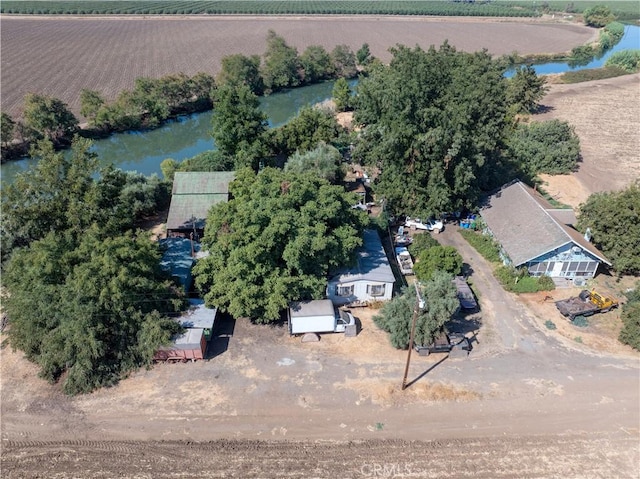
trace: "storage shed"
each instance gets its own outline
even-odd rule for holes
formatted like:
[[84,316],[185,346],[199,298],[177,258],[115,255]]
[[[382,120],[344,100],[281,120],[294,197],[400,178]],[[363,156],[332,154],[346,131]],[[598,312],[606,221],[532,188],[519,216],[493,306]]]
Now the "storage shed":
[[205,340],[207,341],[211,338],[212,330],[214,326],[217,314],[217,308],[207,308],[203,299],[189,299],[190,306],[188,310],[181,315],[178,319],[179,323],[185,328],[198,329],[202,329],[204,334]]
[[344,268],[335,272],[328,280],[327,297],[336,305],[344,305],[354,303],[365,303],[371,301],[389,301],[392,297],[395,279],[387,256],[378,233],[374,230],[365,230],[363,237],[363,245],[357,253],[357,264],[351,268]]

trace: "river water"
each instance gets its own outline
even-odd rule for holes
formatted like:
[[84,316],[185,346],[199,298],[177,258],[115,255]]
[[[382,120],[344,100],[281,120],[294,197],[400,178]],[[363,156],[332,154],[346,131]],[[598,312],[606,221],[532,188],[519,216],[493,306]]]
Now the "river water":
[[[160,164],[166,157],[180,161],[215,147],[211,134],[211,111],[178,118],[155,130],[115,134],[108,138],[95,141],[93,149],[97,154],[102,165],[113,164],[120,169],[137,171],[146,175],[161,174]],[[333,81],[304,87],[260,98],[261,107],[268,117],[270,126],[278,126],[288,121],[304,106],[321,102],[331,97]],[[640,27],[628,25],[625,29],[625,34],[621,41],[602,57],[594,60],[586,65],[572,68],[566,63],[551,63],[534,66],[538,74],[562,73],[567,71],[601,67],[614,52],[623,50],[640,48]],[[11,182],[17,173],[29,167],[35,160],[27,159],[5,163],[1,167],[0,174],[3,182],[7,181]]]

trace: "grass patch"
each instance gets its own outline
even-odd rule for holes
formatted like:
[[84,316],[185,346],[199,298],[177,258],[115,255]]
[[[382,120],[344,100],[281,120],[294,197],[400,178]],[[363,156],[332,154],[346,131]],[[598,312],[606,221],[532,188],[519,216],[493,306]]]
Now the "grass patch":
[[494,263],[500,263],[501,261],[499,249],[498,245],[492,237],[470,230],[465,229],[461,229],[460,233],[465,240],[488,261]]
[[570,84],[616,77],[629,74],[628,72],[621,68],[616,66],[609,66],[601,68],[593,69],[588,69],[566,72],[558,77],[561,83]]

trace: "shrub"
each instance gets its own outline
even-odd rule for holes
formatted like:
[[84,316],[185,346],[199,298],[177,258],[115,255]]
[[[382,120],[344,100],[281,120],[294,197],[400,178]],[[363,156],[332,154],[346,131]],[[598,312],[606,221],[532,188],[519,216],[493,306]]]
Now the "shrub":
[[462,267],[463,261],[461,256],[455,248],[451,246],[435,246],[422,252],[414,268],[416,277],[421,281],[428,281],[433,277],[436,271],[443,271],[455,275],[459,275]]
[[497,279],[503,286],[505,290],[519,294],[524,293],[533,293],[541,291],[546,291],[556,289],[552,279],[548,276],[534,277],[530,276],[526,268],[522,268],[516,269],[511,266],[499,266],[494,273]]
[[606,62],[606,67],[617,67],[622,69],[629,74],[638,71],[640,68],[640,50],[624,50],[612,54]]
[[640,351],[640,283],[638,283],[635,289],[626,295],[628,300],[628,301],[622,308],[621,321],[622,319],[623,326],[618,339],[623,343],[629,345],[635,349]]
[[550,321],[552,320],[548,320],[544,323],[548,330],[553,330],[557,329],[557,327],[554,322]]
[[422,252],[431,248],[435,246],[439,246],[439,244],[430,234],[426,233],[416,234],[413,238],[413,242],[409,245],[408,249],[410,253],[413,257],[418,257]]
[[501,262],[499,247],[495,240],[489,236],[469,230],[460,230],[460,233],[466,241],[484,257],[488,262],[499,263]]
[[553,281],[551,277],[544,275],[539,277],[538,278],[538,291],[550,291],[555,289],[555,284]]
[[584,328],[589,326],[589,324],[588,320],[585,316],[579,315],[573,319],[572,324],[578,327]]

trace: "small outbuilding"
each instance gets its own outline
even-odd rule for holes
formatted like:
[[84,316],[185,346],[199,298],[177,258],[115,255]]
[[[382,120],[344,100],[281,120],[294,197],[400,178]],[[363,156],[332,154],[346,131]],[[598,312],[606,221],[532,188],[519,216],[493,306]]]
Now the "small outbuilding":
[[353,267],[340,269],[330,276],[327,289],[327,297],[336,305],[340,306],[355,303],[365,303],[373,301],[389,301],[392,297],[395,278],[385,251],[378,233],[374,230],[365,230],[363,237],[363,245],[357,253],[357,262]]
[[204,335],[204,330],[201,328],[189,328],[183,333],[173,338],[171,345],[162,347],[157,350],[153,356],[154,361],[174,361],[201,360],[205,358],[207,342]]

